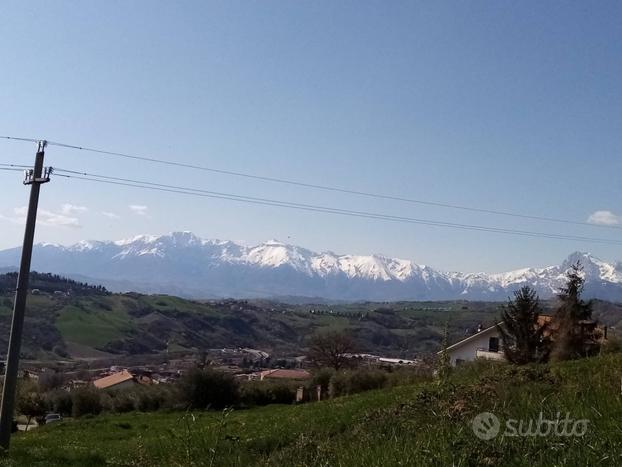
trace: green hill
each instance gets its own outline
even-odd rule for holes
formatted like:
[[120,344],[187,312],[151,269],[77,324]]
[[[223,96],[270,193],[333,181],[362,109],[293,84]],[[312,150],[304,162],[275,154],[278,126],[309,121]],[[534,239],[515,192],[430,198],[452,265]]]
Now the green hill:
[[[440,343],[444,322],[449,321],[450,341],[460,340],[468,330],[473,331],[479,323],[492,324],[498,319],[500,303],[486,302],[413,302],[294,305],[262,300],[217,300],[206,302],[193,301],[165,295],[111,294],[101,287],[76,282],[54,275],[33,273],[28,301],[23,346],[23,357],[33,360],[57,360],[61,358],[81,358],[158,353],[168,350],[190,351],[230,347],[252,347],[283,355],[298,355],[303,352],[306,340],[313,333],[324,330],[346,329],[355,337],[361,351],[405,358],[437,351]],[[7,347],[16,274],[0,275],[0,349]],[[622,324],[622,306],[604,302],[597,302],[595,316],[608,325]]]
[[[491,362],[466,366],[457,371],[442,385],[432,382],[371,392],[298,406],[271,406],[234,412],[164,413],[113,415],[67,421],[15,437],[8,465],[187,465],[240,466],[255,465],[354,466],[432,465],[489,466],[580,466],[595,465],[616,466],[622,464],[622,397],[619,386],[622,376],[622,356],[618,354],[560,364],[519,367]],[[481,412],[493,412],[504,424],[512,418],[526,425],[530,421],[563,419],[586,420],[584,436],[515,436],[501,435],[489,440],[479,439],[473,432],[472,419]]]
[[[59,358],[158,353],[167,350],[189,350],[231,347],[251,347],[282,354],[300,354],[309,335],[321,330],[348,329],[355,336],[363,351],[407,357],[418,353],[435,351],[439,344],[443,322],[452,315],[452,331],[457,338],[468,328],[474,328],[478,322],[495,319],[497,304],[452,302],[442,303],[395,303],[389,304],[367,303],[331,305],[291,305],[263,300],[216,300],[208,302],[193,301],[165,295],[112,294],[100,287],[95,287],[47,274],[33,273],[27,307],[23,349],[23,357],[34,360],[55,360]],[[6,348],[10,325],[15,273],[0,275],[0,348]]]

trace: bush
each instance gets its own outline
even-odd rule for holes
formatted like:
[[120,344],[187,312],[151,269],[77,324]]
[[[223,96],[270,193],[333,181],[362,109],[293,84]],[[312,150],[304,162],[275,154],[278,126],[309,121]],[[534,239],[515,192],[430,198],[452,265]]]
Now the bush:
[[240,388],[240,400],[243,405],[249,407],[267,405],[272,403],[272,395],[266,386],[263,382],[252,381],[252,382],[243,383]]
[[68,416],[72,414],[72,406],[73,408],[72,398],[71,394],[67,391],[61,389],[57,389],[50,392],[46,393],[46,404],[48,411],[60,414],[64,416]]
[[137,389],[134,393],[135,409],[143,412],[152,411],[156,411],[165,408],[174,406],[173,398],[173,393],[170,387],[157,385],[159,386],[144,386]]
[[299,386],[298,384],[274,383],[270,390],[272,395],[273,403],[280,404],[291,404],[295,402],[296,396],[296,391]]
[[220,409],[233,405],[239,401],[239,387],[237,382],[231,375],[210,369],[206,370],[200,370],[196,369],[191,371],[182,377],[179,382],[179,388],[180,402],[189,408],[196,409],[205,409],[209,408]]
[[384,371],[378,370],[362,370],[351,373],[350,375],[348,387],[348,394],[353,394],[370,390],[377,389],[384,387],[387,380],[387,375]]
[[103,409],[101,394],[96,388],[81,388],[71,392],[72,402],[72,415],[75,417],[79,417],[85,415],[98,415]]
[[331,377],[329,387],[329,393],[330,397],[337,397],[381,388],[387,385],[387,373],[381,370],[369,369],[364,369],[353,371],[336,373]]
[[259,381],[254,381],[242,384],[240,390],[240,401],[245,406],[256,406],[272,404],[290,404],[295,401],[296,391],[300,384],[294,383]]
[[322,387],[322,393],[328,391],[329,387],[330,381],[335,372],[332,368],[322,368],[315,372],[311,381],[310,389],[312,389],[319,385]]
[[348,382],[349,376],[344,372],[337,372],[331,377],[329,385],[329,396],[332,398],[342,396],[347,394],[348,386]]
[[119,413],[129,412],[135,410],[136,406],[136,401],[132,394],[128,392],[122,391],[111,394],[110,406],[110,410]]
[[48,371],[41,374],[38,379],[38,384],[41,391],[48,391],[62,387],[64,383],[65,379],[64,375],[61,373]]

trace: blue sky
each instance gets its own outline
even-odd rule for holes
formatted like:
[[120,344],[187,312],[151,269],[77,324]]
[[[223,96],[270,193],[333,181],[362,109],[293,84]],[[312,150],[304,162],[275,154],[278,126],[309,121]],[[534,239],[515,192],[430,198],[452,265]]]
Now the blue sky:
[[[622,4],[618,2],[402,2],[398,1],[224,2],[64,2],[5,1],[0,4],[0,134],[31,137],[158,157],[217,168],[448,203],[584,221],[596,211],[610,211],[605,220],[618,223],[622,214]],[[621,247],[570,241],[525,238],[299,212],[55,178],[43,187],[37,240],[68,244],[83,239],[118,239],[138,234],[190,230],[204,237],[240,240],[250,244],[274,238],[318,250],[403,257],[447,270],[490,271],[558,263],[573,250],[589,251],[606,260],[622,260]],[[111,158],[49,146],[46,161],[53,166],[227,192],[451,222],[616,239],[622,238],[620,230],[553,224],[356,197]],[[23,233],[20,217],[28,196],[18,173],[0,172],[0,249],[20,244]],[[32,144],[0,141],[0,163],[31,163],[35,151]]]

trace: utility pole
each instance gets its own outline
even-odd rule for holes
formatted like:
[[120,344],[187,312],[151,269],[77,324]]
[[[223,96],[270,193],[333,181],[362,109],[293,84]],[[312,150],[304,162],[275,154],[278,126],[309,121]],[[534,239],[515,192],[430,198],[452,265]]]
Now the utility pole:
[[24,185],[31,185],[31,191],[26,222],[23,246],[14,304],[13,316],[6,365],[0,413],[0,447],[4,453],[8,452],[13,424],[14,409],[21,344],[28,287],[35,228],[40,185],[50,181],[51,168],[43,169],[46,141],[39,141],[34,168],[26,171]]

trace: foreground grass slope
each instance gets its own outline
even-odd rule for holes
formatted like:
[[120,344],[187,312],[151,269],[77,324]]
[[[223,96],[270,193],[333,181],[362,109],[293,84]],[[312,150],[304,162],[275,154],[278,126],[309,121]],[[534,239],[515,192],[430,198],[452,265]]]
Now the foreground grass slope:
[[[552,466],[622,465],[622,355],[613,355],[547,366],[512,367],[502,364],[478,364],[456,371],[446,384],[426,383],[370,392],[302,406],[273,406],[234,412],[129,414],[68,421],[14,437],[10,459],[4,461],[5,465],[259,465],[342,466],[431,465],[541,465]],[[483,411],[494,412],[500,419],[537,420],[542,411],[544,418],[555,419],[558,413],[589,421],[586,434],[581,437],[497,437],[488,441],[477,438],[470,427],[473,417]]]

